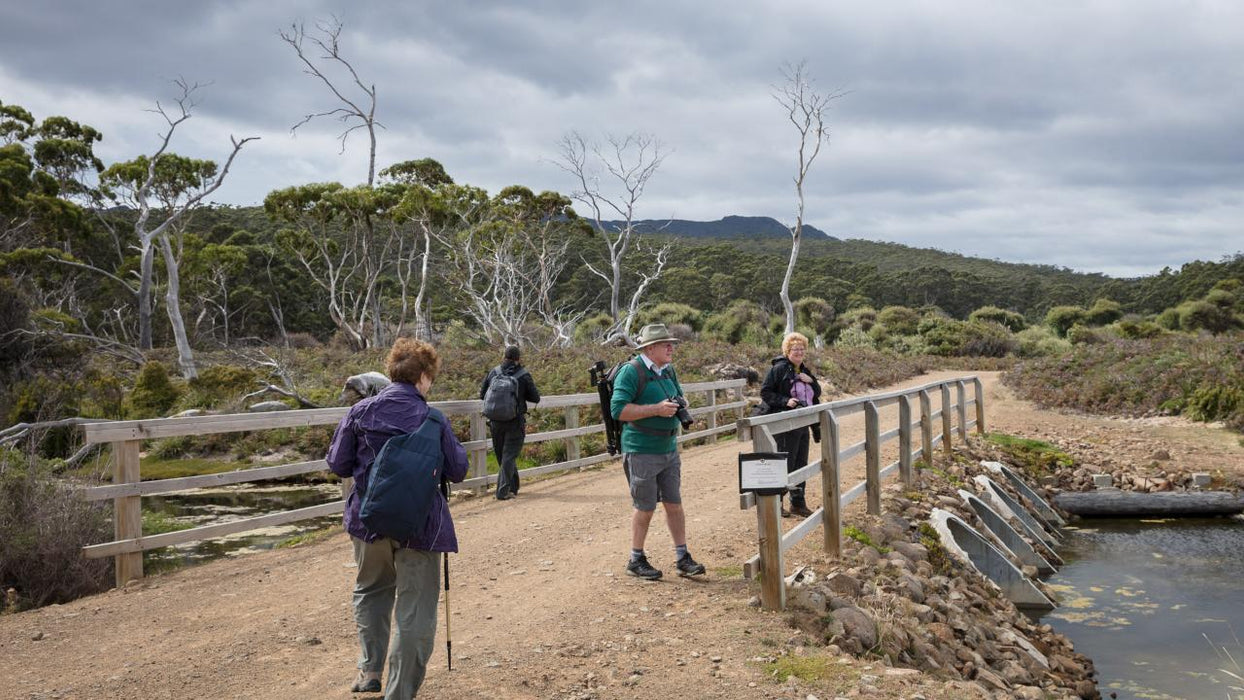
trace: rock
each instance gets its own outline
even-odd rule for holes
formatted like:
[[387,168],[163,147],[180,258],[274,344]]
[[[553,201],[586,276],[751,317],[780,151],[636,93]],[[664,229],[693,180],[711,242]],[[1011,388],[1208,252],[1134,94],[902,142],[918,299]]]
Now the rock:
[[735,379],[745,379],[749,385],[759,383],[760,379],[759,373],[753,368],[731,363],[721,363],[721,364],[710,366],[707,371],[712,375],[722,380]]
[[863,546],[859,553],[859,558],[866,563],[870,565],[875,565],[881,558],[881,554],[876,548],[869,546]]
[[829,590],[839,595],[857,597],[861,594],[862,587],[861,583],[855,578],[847,574],[839,572],[835,572],[826,578],[825,583]]
[[30,635],[32,636],[29,638],[33,641],[40,641],[46,638],[45,632],[38,631]]
[[351,376],[346,380],[338,400],[344,405],[352,405],[362,399],[376,395],[379,391],[388,386],[391,382],[387,376],[379,372],[368,372]]
[[877,645],[877,630],[875,621],[864,611],[857,607],[848,607],[835,610],[831,613],[831,617],[836,621],[842,624],[844,636],[858,642],[863,649],[869,649]]
[[908,559],[914,562],[927,561],[928,557],[928,549],[922,544],[900,541],[891,544],[893,550],[900,553]]
[[1034,680],[1031,673],[1021,665],[1014,661],[1009,661],[1003,665],[1000,671],[1003,678],[1013,685],[1026,685],[1031,684]]
[[975,680],[987,687],[1002,691],[1006,691],[1010,689],[1010,684],[1005,680],[994,673],[983,668],[978,668]]
[[248,406],[247,412],[267,412],[291,410],[291,407],[283,402],[274,400],[259,402]]
[[956,637],[953,631],[947,624],[939,622],[935,622],[927,625],[925,630],[935,638],[945,644],[950,645],[956,643]]
[[1082,679],[1076,682],[1074,689],[1078,696],[1084,700],[1097,700],[1101,697],[1093,681],[1088,679]]
[[185,410],[171,416],[172,418],[195,417],[206,415],[206,411],[203,409],[195,408]]
[[1168,450],[1163,449],[1159,449],[1152,454],[1151,459],[1157,461],[1168,461],[1172,459],[1171,455]]
[[919,579],[907,573],[900,574],[900,580],[906,597],[917,603],[922,603],[925,599],[924,587]]
[[1028,685],[1014,687],[1011,692],[1014,698],[1021,700],[1044,700],[1047,696],[1044,690],[1040,687]]
[[823,591],[815,587],[801,587],[789,590],[788,594],[790,604],[806,608],[819,616],[823,616],[828,613],[830,609],[829,600]]

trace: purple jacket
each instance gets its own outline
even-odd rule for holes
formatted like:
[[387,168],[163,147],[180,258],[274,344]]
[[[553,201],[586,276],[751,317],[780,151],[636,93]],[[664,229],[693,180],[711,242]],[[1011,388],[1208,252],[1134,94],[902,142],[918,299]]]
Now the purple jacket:
[[[367,398],[354,405],[336,428],[326,459],[331,470],[340,477],[354,477],[354,487],[347,499],[344,515],[345,530],[352,536],[372,543],[381,537],[370,531],[360,522],[359,511],[363,494],[366,490],[372,464],[384,443],[391,437],[415,431],[421,426],[428,414],[428,403],[415,387],[409,383],[394,382],[373,397]],[[456,536],[448,506],[443,498],[435,498],[427,529],[422,535],[402,543],[402,547],[439,552],[458,552]],[[444,425],[441,436],[441,447],[444,458],[444,475],[456,484],[463,480],[468,470],[466,451],[448,425]]]

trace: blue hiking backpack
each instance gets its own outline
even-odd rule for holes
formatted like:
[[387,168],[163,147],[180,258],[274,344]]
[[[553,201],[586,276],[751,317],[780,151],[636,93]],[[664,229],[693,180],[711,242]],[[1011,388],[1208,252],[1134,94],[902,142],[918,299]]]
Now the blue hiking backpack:
[[366,490],[360,506],[360,520],[368,530],[398,541],[407,541],[424,533],[436,499],[441,497],[437,492],[443,473],[444,460],[441,448],[441,434],[444,417],[438,410],[429,407],[426,420],[413,432],[395,436],[386,441],[372,465]]

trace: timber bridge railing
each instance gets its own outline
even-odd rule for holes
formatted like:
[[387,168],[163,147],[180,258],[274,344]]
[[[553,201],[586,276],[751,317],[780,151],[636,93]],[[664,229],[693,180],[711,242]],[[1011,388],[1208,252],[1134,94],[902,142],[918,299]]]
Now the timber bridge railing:
[[[968,428],[975,426],[979,434],[985,433],[985,406],[981,379],[973,375],[890,392],[815,405],[779,413],[740,419],[737,433],[738,441],[752,441],[756,452],[778,452],[776,436],[819,423],[821,457],[787,476],[787,487],[821,474],[822,507],[783,535],[779,496],[745,493],[740,495],[740,508],[757,507],[759,553],[744,564],[744,576],[750,579],[761,576],[761,607],[771,611],[785,608],[784,553],[822,526],[824,551],[834,557],[841,556],[843,509],[861,495],[867,495],[867,513],[877,515],[881,512],[881,481],[897,470],[904,485],[914,485],[914,461],[922,457],[928,462],[939,442],[948,457],[951,453],[952,435],[957,431],[961,441],[966,441]],[[840,443],[840,419],[860,412],[864,414],[865,440],[843,447]],[[841,465],[860,455],[864,455],[866,479],[842,493],[840,479]],[[882,432],[881,409],[898,404],[897,426]],[[883,468],[881,464],[883,444],[898,439],[898,459]],[[967,420],[966,384],[974,386],[975,420]],[[940,407],[934,412],[932,394],[940,395]],[[921,446],[912,449],[917,430]],[[940,419],[940,431],[934,431],[934,423]],[[912,420],[917,408],[920,418]]]
[[[141,497],[202,488],[266,480],[328,470],[324,459],[187,477],[142,481],[140,457],[143,440],[163,438],[337,424],[349,409],[340,407],[263,413],[233,414],[142,420],[93,422],[84,426],[86,443],[111,445],[113,458],[112,484],[82,489],[85,500],[113,500],[114,541],[83,547],[86,558],[114,557],[117,586],[143,576],[142,552],[153,549],[340,513],[344,510],[344,500],[238,520],[147,536],[142,536]],[[527,443],[564,440],[566,460],[521,470],[523,477],[581,468],[618,458],[605,452],[583,457],[580,437],[604,432],[603,423],[580,425],[580,408],[600,406],[597,392],[543,397],[536,410],[563,409],[564,429],[528,434]],[[680,435],[679,442],[711,437],[736,430],[737,423],[717,424],[720,411],[735,411],[740,418],[747,403],[743,396],[744,379],[683,384],[684,391],[695,407],[689,409],[693,418],[705,417],[707,428]],[[486,453],[491,446],[480,400],[430,402],[448,416],[469,416],[469,440],[464,442],[470,464],[469,477],[452,488],[481,490],[498,479],[487,471]],[[718,392],[724,392],[727,402],[718,403]]]

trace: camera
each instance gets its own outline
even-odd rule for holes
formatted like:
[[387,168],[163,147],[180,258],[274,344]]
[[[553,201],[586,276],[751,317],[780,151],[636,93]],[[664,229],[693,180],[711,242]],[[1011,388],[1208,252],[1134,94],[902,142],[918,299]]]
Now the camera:
[[796,409],[801,408],[807,407],[808,403],[801,399],[796,399]]
[[687,410],[688,403],[684,396],[673,396],[670,400],[679,406],[674,415],[680,422],[684,430],[688,430],[694,422],[694,420]]

